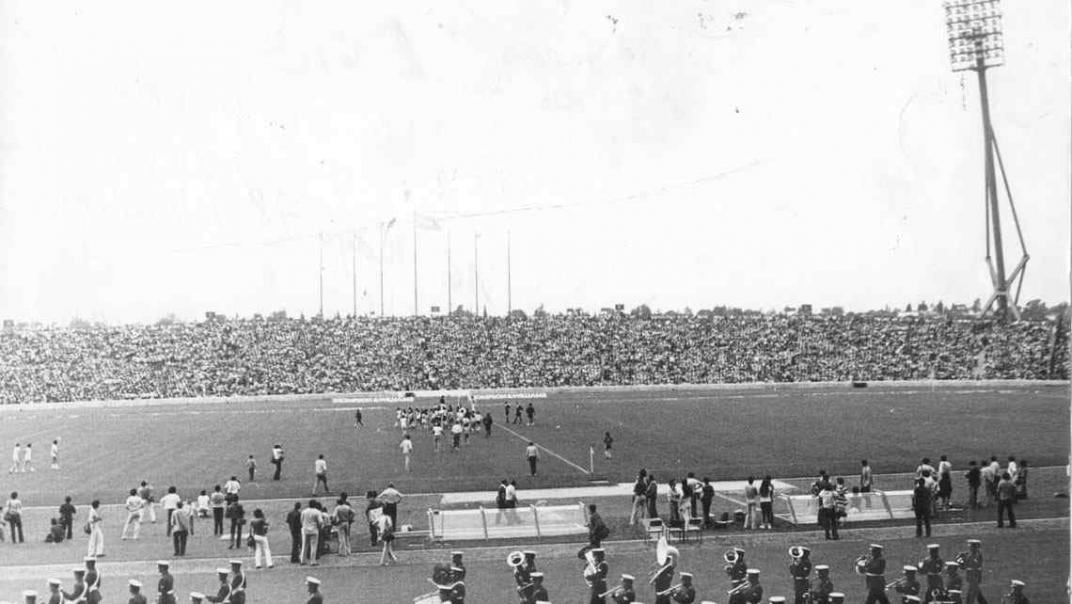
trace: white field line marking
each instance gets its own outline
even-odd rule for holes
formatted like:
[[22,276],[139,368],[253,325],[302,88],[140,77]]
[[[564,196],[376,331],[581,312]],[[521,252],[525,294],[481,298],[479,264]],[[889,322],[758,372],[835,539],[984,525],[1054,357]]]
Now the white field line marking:
[[524,442],[533,442],[538,449],[544,451],[550,455],[577,469],[586,475],[591,475],[589,471],[534,441],[504,426],[499,426],[504,430],[513,435]]

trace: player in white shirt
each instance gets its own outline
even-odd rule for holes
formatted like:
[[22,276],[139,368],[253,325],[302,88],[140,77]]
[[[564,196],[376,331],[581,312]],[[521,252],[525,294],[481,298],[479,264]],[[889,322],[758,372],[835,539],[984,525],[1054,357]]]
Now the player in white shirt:
[[207,518],[209,513],[210,503],[210,499],[207,494],[206,490],[202,490],[196,501],[196,508],[197,516],[201,518]]
[[140,526],[144,501],[137,493],[137,489],[131,489],[125,504],[128,515],[121,534],[121,540],[127,540],[128,528],[132,533],[132,539],[137,540],[140,530]]
[[315,477],[313,493],[316,496],[319,485],[323,483],[325,489],[325,493],[330,494],[330,490],[327,479],[327,465],[325,460],[323,454],[320,454],[314,464]]
[[172,530],[172,517],[178,507],[178,504],[182,498],[178,495],[174,486],[170,486],[167,493],[161,497],[160,502],[165,512],[167,528],[166,531],[167,536],[171,536]]
[[404,469],[406,472],[410,472],[410,459],[413,448],[413,444],[409,434],[405,434],[399,446],[404,460]]
[[27,470],[31,472],[35,472],[35,470],[32,466],[32,443],[27,443],[23,453],[23,462],[22,471],[26,472]]
[[223,489],[224,489],[225,494],[237,496],[241,489],[241,484],[236,476],[231,476],[229,480],[225,482]]
[[59,439],[58,437],[52,442],[50,451],[51,463],[51,469],[58,470],[59,468]]
[[13,449],[12,458],[12,464],[9,469],[9,473],[14,473],[19,471],[21,466],[21,461],[20,450],[21,452],[20,444],[16,442]]
[[434,450],[437,453],[441,451],[441,443],[442,439],[443,429],[440,423],[435,423],[432,427]]

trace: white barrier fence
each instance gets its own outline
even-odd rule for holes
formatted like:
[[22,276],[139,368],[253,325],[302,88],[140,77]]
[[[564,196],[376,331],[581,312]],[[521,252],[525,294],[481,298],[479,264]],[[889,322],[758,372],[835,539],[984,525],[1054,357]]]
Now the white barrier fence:
[[[913,490],[901,491],[875,491],[868,493],[848,494],[848,501],[846,522],[913,518],[912,501]],[[814,524],[818,522],[818,499],[809,494],[804,495],[780,495],[776,507],[776,516],[794,524]]]
[[443,510],[428,509],[429,538],[433,540],[476,540],[483,539],[554,536],[587,533],[585,507],[583,503],[567,505],[532,505],[525,507],[511,508]]

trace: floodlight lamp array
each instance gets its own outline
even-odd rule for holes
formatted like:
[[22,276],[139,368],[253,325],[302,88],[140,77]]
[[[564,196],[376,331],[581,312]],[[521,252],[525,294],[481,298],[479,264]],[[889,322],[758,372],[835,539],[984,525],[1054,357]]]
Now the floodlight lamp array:
[[999,5],[999,0],[946,0],[945,7],[951,60],[953,71],[961,71],[977,69],[980,56],[984,67],[998,66],[1004,64],[1004,53],[1001,11]]

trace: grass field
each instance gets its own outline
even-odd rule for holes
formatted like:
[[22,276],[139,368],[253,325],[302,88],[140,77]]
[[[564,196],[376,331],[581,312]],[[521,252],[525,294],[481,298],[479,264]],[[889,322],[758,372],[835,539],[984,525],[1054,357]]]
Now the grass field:
[[[770,473],[777,478],[815,475],[819,468],[855,477],[860,458],[867,457],[879,473],[911,471],[922,456],[949,455],[959,475],[969,459],[1013,454],[1037,467],[1068,464],[1070,424],[1068,386],[959,384],[934,387],[796,388],[790,385],[743,389],[664,389],[554,393],[536,402],[536,426],[504,425],[502,402],[478,404],[496,418],[490,439],[478,434],[459,452],[432,453],[430,436],[416,431],[412,473],[402,473],[393,405],[271,400],[257,402],[75,408],[56,405],[0,409],[0,443],[34,442],[36,473],[0,475],[0,492],[18,490],[25,504],[55,506],[69,493],[81,507],[92,497],[115,505],[142,479],[152,480],[159,495],[171,484],[188,497],[235,474],[244,480],[246,456],[256,454],[260,480],[243,488],[244,499],[305,498],[311,492],[315,455],[325,453],[333,489],[359,494],[392,481],[407,494],[491,489],[503,477],[517,478],[521,489],[589,485],[594,479],[628,483],[642,466],[664,479],[691,471],[720,480]],[[762,538],[727,534],[688,552],[683,563],[696,572],[703,594],[725,601],[720,555],[728,543],[755,541],[756,565],[772,572],[763,578],[774,594],[787,592],[785,549],[791,543],[811,544],[835,563],[835,583],[858,601],[861,581],[849,574],[848,561],[863,551],[866,532],[848,531],[842,543],[808,542],[810,533],[777,531]],[[995,583],[1015,576],[1027,580],[1036,602],[1065,601],[1069,539],[1066,527],[996,533],[987,527],[987,566],[994,573],[988,596],[1000,594]],[[407,602],[424,591],[430,564],[414,563],[387,569],[348,566],[319,569],[334,602]],[[77,563],[84,552],[84,536],[61,546],[0,544],[0,598],[26,586],[26,578],[5,579],[4,566]],[[145,580],[153,572],[151,561],[171,552],[159,525],[143,528],[151,536],[140,543],[117,543],[121,519],[112,515],[106,533],[109,562],[146,560]],[[210,569],[232,554],[220,542],[200,535],[191,542],[191,567],[181,576],[180,590],[209,589],[215,583]],[[471,602],[514,602],[508,571],[500,558],[470,565]],[[1067,518],[1069,502],[1049,497],[1054,490],[1068,490],[1064,471],[1039,469],[1033,476],[1038,489],[1024,509],[1028,518]],[[279,568],[257,576],[250,602],[301,602],[303,570]],[[575,557],[547,555],[546,566],[555,602],[580,602],[584,594]],[[626,549],[612,561],[612,571],[644,575],[653,555]],[[627,501],[599,501],[617,539],[633,536],[624,523]],[[403,520],[423,529],[423,510],[438,497],[411,497],[403,505]],[[528,478],[522,450],[530,438],[545,448],[538,477]],[[920,542],[897,536],[886,542],[892,558],[918,559]],[[288,450],[283,481],[270,482],[269,450],[278,441]],[[28,512],[27,538],[40,540],[46,512]],[[48,444],[61,436],[61,471],[48,470]],[[601,441],[604,430],[615,436],[614,459],[603,461]],[[119,599],[122,584],[113,578],[104,589],[109,601]],[[264,504],[276,524],[286,500]],[[353,408],[363,408],[365,428],[353,427]],[[986,512],[959,516],[956,521],[991,520]],[[964,540],[934,539],[956,552]],[[589,447],[595,447],[595,473],[587,472]],[[286,536],[273,540],[277,555],[286,547]],[[936,528],[936,536],[958,529],[950,524]],[[360,588],[368,597],[342,596]]]
[[[721,390],[588,391],[553,395],[537,402],[536,426],[507,425],[515,434],[504,432],[501,403],[486,403],[496,421],[491,437],[475,436],[471,445],[456,453],[433,454],[429,435],[416,432],[412,472],[404,476],[398,451],[399,432],[392,428],[394,406],[378,404],[363,405],[365,429],[354,429],[352,406],[329,402],[278,402],[66,409],[60,404],[14,410],[0,408],[0,443],[33,442],[38,472],[11,477],[0,473],[0,490],[18,490],[26,504],[52,504],[64,492],[83,500],[119,501],[140,480],[149,479],[160,493],[170,484],[191,495],[235,475],[245,480],[245,458],[254,453],[262,480],[243,489],[244,498],[301,497],[311,492],[315,455],[325,453],[333,488],[359,494],[392,481],[405,492],[437,492],[494,488],[500,478],[515,477],[522,488],[587,484],[594,478],[629,482],[641,466],[667,478],[692,471],[721,480],[769,473],[776,477],[809,476],[821,469],[853,476],[866,456],[877,472],[911,471],[922,456],[948,455],[958,469],[970,459],[1014,454],[1036,466],[1066,464],[1069,448],[1069,409],[1067,387],[988,388],[972,385],[929,389],[850,388]],[[537,478],[528,478],[522,450],[530,438],[563,459],[544,453]],[[272,443],[280,441],[288,452],[282,482],[267,481]],[[62,471],[48,471],[48,444],[61,436]],[[606,430],[615,438],[613,461],[603,461],[600,442]],[[589,447],[596,447],[595,475],[588,475]]]

